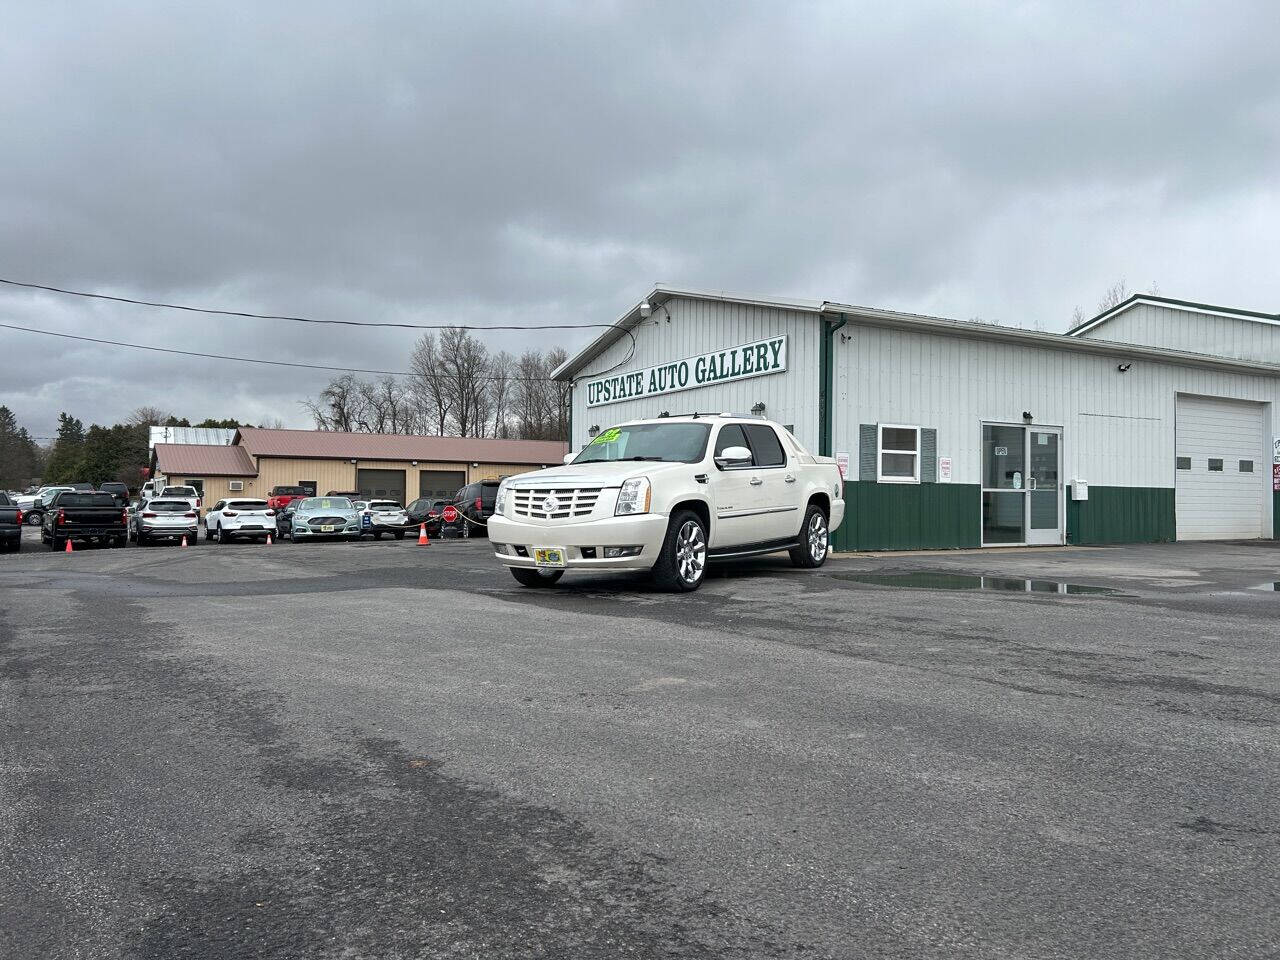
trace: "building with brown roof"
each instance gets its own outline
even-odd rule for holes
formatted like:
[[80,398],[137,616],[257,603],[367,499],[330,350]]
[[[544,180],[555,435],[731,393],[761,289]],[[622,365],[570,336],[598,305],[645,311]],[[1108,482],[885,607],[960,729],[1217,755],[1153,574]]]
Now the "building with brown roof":
[[449,498],[468,482],[506,476],[561,463],[569,447],[563,442],[264,429],[244,427],[237,431],[230,446],[157,443],[153,456],[153,471],[171,483],[195,486],[204,493],[205,505],[230,495],[266,498],[274,486],[304,486],[318,493],[357,491],[365,497],[384,497],[404,503],[422,497]]

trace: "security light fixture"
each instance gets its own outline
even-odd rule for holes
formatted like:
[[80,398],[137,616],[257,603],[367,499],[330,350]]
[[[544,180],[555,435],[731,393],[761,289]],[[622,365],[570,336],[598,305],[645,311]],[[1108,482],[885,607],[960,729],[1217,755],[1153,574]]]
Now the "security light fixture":
[[640,317],[646,319],[651,316],[652,308],[647,299],[640,303],[639,308]]
[[357,464],[358,462],[357,458],[353,458],[348,461],[352,464]]
[[1129,362],[1123,362],[1118,365],[1117,369],[1121,373],[1127,373],[1130,369],[1133,363]]
[[1023,420],[1029,423],[1033,420],[1033,416],[1031,412],[1025,411],[1022,414]]
[[756,415],[762,415],[766,409],[766,405],[762,401],[758,401],[751,407],[751,412]]
[[412,460],[411,463],[412,466],[417,467],[418,465],[418,461],[416,460]]
[[600,431],[600,427],[597,425],[592,425],[588,431],[588,435],[593,438],[598,435]]

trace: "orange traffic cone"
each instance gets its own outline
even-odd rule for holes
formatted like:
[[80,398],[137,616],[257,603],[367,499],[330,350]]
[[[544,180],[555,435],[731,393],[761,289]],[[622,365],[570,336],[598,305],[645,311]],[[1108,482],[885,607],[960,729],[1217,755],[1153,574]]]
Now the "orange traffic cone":
[[65,552],[69,553],[73,552],[73,547],[72,542],[69,538],[66,542],[64,553]]
[[418,539],[418,545],[429,546],[430,542],[427,533],[425,523],[420,524],[420,535]]
[[181,540],[181,548],[188,548],[188,540],[186,535],[184,534]]
[[272,535],[269,531],[266,538],[265,544],[269,546],[274,544],[273,543]]

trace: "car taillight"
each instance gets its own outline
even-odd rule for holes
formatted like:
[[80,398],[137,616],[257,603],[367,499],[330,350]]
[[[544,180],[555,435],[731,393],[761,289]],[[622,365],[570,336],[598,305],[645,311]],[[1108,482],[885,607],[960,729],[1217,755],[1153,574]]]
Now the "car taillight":
[[265,512],[267,516],[275,516],[275,512],[273,509],[269,509]]
[[197,518],[199,513],[192,511],[184,514],[184,518]]
[[129,513],[127,509],[123,509],[122,512],[122,521],[127,527],[129,520]]
[[232,511],[224,511],[223,514],[224,517],[232,517],[237,516],[237,513]]
[[199,509],[202,505],[202,498],[197,497],[197,501],[196,504],[196,508]]
[[157,517],[157,514],[152,512],[145,512],[142,514],[142,518],[147,519],[153,519]]
[[17,525],[21,526],[23,522],[23,511],[20,509],[18,509],[16,515],[16,521]]
[[477,511],[482,510],[482,498],[478,496],[475,500],[475,507]]
[[66,523],[65,510],[61,508],[59,508],[57,523],[60,525]]

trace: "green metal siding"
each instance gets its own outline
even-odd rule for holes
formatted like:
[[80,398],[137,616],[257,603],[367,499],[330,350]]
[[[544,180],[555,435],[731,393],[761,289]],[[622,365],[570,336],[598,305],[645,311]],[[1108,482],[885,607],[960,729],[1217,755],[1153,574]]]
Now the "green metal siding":
[[1175,506],[1175,492],[1173,488],[1127,487],[1107,487],[1089,486],[1088,500],[1080,501],[1072,500],[1069,489],[1067,504],[1067,543],[1087,545],[1171,541],[1176,540]]
[[925,484],[898,484],[859,481],[844,483],[846,503],[845,519],[833,539],[835,549],[844,551],[938,549],[979,547],[981,531],[981,491],[978,485],[941,483]]

